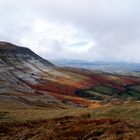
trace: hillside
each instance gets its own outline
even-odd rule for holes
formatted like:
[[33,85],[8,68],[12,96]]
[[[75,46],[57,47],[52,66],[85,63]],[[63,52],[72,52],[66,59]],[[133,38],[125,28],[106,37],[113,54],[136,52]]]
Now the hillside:
[[117,106],[108,106],[95,109],[86,109],[88,108],[83,109],[77,108],[79,109],[67,109],[55,110],[37,109],[15,110],[0,110],[0,138],[3,140],[9,139],[8,140],[18,139],[41,140],[45,138],[48,140],[82,140],[80,139],[87,140],[93,139],[100,140],[131,140],[129,139],[135,140],[139,140],[140,136],[140,103],[130,103],[124,104]]
[[139,113],[140,107],[140,77],[137,76],[118,74],[86,70],[87,69],[59,67],[55,65],[39,56],[27,48],[14,45],[14,44],[4,42],[0,42],[0,139],[5,140],[22,139],[37,140],[41,140],[45,138],[49,140],[63,140],[67,139],[72,140],[88,140],[93,139],[100,140],[121,140],[125,139],[128,140],[132,139],[137,140],[140,138],[140,111]]
[[[4,42],[1,42],[0,45],[0,93],[1,99],[0,97],[1,102],[0,103],[3,104],[6,102],[6,106],[12,103],[13,106],[16,106],[13,104],[20,104],[17,106],[36,106],[47,107],[64,108],[69,104],[73,105],[78,104],[83,106],[87,106],[90,102],[84,99],[77,97],[76,97],[74,93],[77,88],[81,88],[86,87],[81,84],[84,81],[86,81],[87,77],[80,75],[76,73],[64,70],[56,66],[49,62],[50,61],[45,60],[37,55],[29,49],[28,48],[16,46],[12,44]],[[60,99],[56,99],[55,95],[58,95],[56,96]],[[65,103],[62,103],[64,99]],[[58,97],[59,95],[63,95],[62,96]]]
[[64,108],[76,106],[87,107],[92,105],[93,107],[99,106],[99,103],[110,102],[115,98],[116,99],[126,100],[131,98],[133,100],[140,100],[140,77],[132,76],[128,76],[106,73],[100,72],[96,72],[82,69],[74,68],[64,68],[56,66],[50,62],[42,58],[27,48],[18,46],[5,42],[1,42],[0,45],[0,102],[1,106],[5,105],[6,109],[10,105],[11,109],[13,105],[14,109],[18,107],[22,108],[38,106],[38,107],[57,108]]

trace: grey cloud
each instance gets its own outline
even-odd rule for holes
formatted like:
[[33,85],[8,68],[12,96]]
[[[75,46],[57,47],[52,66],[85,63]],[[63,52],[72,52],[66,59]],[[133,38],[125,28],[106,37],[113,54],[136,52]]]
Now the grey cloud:
[[[89,50],[88,55],[92,56],[93,60],[103,59],[104,60],[127,61],[133,61],[140,62],[140,56],[138,52],[140,51],[140,8],[140,0],[115,0],[117,1],[109,0],[72,0],[68,1],[64,0],[23,0],[25,1],[13,0],[10,1],[6,0],[0,0],[0,39],[16,43],[20,43],[18,38],[21,38],[27,34],[32,37],[36,39],[37,37],[32,33],[31,28],[32,24],[32,20],[37,19],[43,19],[58,23],[63,26],[63,25],[68,24],[73,26],[79,30],[82,30],[85,34],[86,38],[87,36],[96,43]],[[45,37],[45,40],[40,39],[36,44],[47,47],[49,44],[57,53],[60,51],[65,53],[64,46],[60,40],[52,39],[53,43],[50,45]],[[58,56],[58,58],[67,57],[75,57],[70,52],[69,54]],[[79,58],[90,59],[83,56],[82,52],[80,56],[77,52]],[[51,56],[51,55],[46,52],[46,56]]]

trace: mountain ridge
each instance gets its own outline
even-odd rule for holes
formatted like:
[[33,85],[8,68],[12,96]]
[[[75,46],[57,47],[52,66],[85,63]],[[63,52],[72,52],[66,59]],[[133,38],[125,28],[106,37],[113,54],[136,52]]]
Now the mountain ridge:
[[[63,103],[61,103],[61,99],[63,100],[64,96],[62,96],[60,100],[60,98],[53,97],[54,93],[59,95],[60,94],[66,94],[65,92],[72,94],[74,93],[74,89],[78,88],[79,86],[74,87],[74,86],[79,84],[80,85],[81,78],[78,77],[78,74],[75,74],[71,72],[68,72],[56,66],[50,62],[42,58],[27,48],[14,45],[10,43],[2,43],[4,42],[0,43],[0,97],[0,101],[2,98],[6,100],[8,99],[13,100],[13,99],[19,102],[27,103],[31,104],[38,105],[38,101],[35,100],[40,100],[40,105],[48,107],[52,104],[52,106],[60,106],[58,105],[65,107]],[[71,101],[73,101],[73,98],[77,99],[77,97],[71,97]],[[35,98],[34,101],[28,96],[32,96],[32,98]],[[79,100],[83,100],[81,102],[85,100],[79,97]],[[41,95],[45,98],[44,99],[41,97],[37,95]],[[69,98],[66,102],[70,102]],[[87,102],[88,104],[88,101],[84,101]]]
[[[0,103],[8,101],[12,103],[22,104],[31,106],[35,106],[60,108],[73,107],[71,106],[80,107],[91,107],[93,108],[99,106],[103,103],[107,102],[111,102],[113,99],[124,100],[124,101],[130,98],[137,100],[140,100],[140,77],[128,75],[111,74],[109,73],[93,71],[77,68],[69,68],[61,67],[57,66],[46,60],[42,58],[33,52],[29,49],[24,47],[20,47],[13,45],[13,49],[9,49],[8,43],[4,44],[4,45],[0,43],[2,47],[0,49]],[[3,49],[5,45],[7,48]]]
[[10,57],[16,57],[16,59],[23,59],[21,58],[26,59],[31,59],[31,57],[32,57],[39,60],[41,62],[45,64],[47,65],[45,66],[49,65],[54,66],[54,64],[53,64],[39,56],[39,55],[36,54],[28,48],[14,45],[14,44],[9,43],[5,42],[1,42],[3,43],[0,42],[0,58],[1,57],[6,55]]

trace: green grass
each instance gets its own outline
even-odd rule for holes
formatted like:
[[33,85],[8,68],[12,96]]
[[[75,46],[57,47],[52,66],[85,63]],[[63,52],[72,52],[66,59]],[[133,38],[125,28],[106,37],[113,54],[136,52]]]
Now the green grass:
[[99,85],[95,87],[92,89],[98,92],[101,93],[102,93],[106,95],[112,95],[112,87]]
[[15,110],[9,109],[2,110],[4,109],[0,109],[0,122],[7,121],[16,121],[20,122],[38,120],[45,120],[49,119],[60,118],[68,116],[79,117],[79,116],[88,115],[92,118],[98,119],[99,118],[114,118],[128,120],[126,119],[131,119],[135,120],[140,121],[140,102],[132,102],[130,103],[126,103],[121,105],[113,106],[103,106],[99,108],[93,109],[89,108],[65,109],[56,110],[56,109],[49,110],[45,109],[17,109]]
[[91,109],[86,108],[64,109],[59,109],[61,110],[55,109],[41,109],[37,108],[39,109],[15,109],[17,110],[8,109],[10,110],[6,109],[0,109],[0,122],[7,121],[14,122],[12,121],[17,122],[31,121],[40,120],[46,120],[51,119],[60,118],[68,116],[72,116],[77,117],[82,116],[80,115],[90,114]]
[[135,91],[131,91],[127,92],[130,93],[132,97],[134,97],[138,99],[140,99],[140,93]]
[[121,95],[119,97],[122,99],[128,99],[129,97],[133,97],[128,93],[121,93]]
[[102,100],[102,101],[106,100],[110,101],[109,100],[114,97],[115,98],[117,98],[125,100],[130,99],[130,98],[134,100],[140,100],[140,86],[133,86],[127,87],[126,86],[125,91],[119,92],[121,91],[117,90],[113,87],[111,87],[111,85],[106,86],[102,85],[99,85],[95,86],[95,87],[84,90],[82,90],[76,95],[78,95],[85,98],[96,100]]
[[140,92],[140,85],[136,85],[138,86],[134,86],[130,87],[131,89],[136,91],[139,92]]
[[140,121],[140,102],[131,102],[133,103],[128,103],[120,105],[114,106],[110,106],[109,108],[109,106],[96,109],[91,113],[91,117],[94,118],[105,118],[103,117],[107,118],[109,117],[110,118],[117,118],[126,120],[127,119],[131,119],[135,120]]
[[94,91],[90,90],[85,91],[91,94],[89,95],[92,95],[101,97],[106,98],[110,98],[110,96]]
[[140,93],[136,91],[130,90],[128,91],[120,94],[122,95],[119,95],[119,98],[123,99],[127,99],[131,98],[137,100],[139,100],[140,98]]
[[113,90],[113,88],[108,86],[106,86],[98,85],[98,86],[84,90],[77,91],[76,95],[77,93],[77,95],[85,98],[92,99],[100,100],[109,99],[111,97]]

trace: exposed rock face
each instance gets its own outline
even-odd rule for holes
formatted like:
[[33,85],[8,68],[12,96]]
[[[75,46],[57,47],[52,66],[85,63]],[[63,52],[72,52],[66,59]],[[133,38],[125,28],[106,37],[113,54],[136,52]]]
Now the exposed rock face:
[[[40,57],[29,49],[24,47],[15,46],[15,45],[9,43],[1,42],[0,45],[0,80],[4,81],[1,84],[0,92],[4,92],[3,88],[7,89],[12,88],[18,90],[19,90],[26,92],[28,91],[29,92],[33,90],[26,84],[27,81],[31,82],[31,83],[36,81],[36,78],[33,77],[33,73],[34,75],[38,72],[40,72],[41,71],[37,68],[43,69],[42,68],[48,69],[56,67],[55,66],[46,60]],[[24,87],[23,85],[24,83]],[[23,88],[23,91],[22,90]]]
[[53,64],[46,60],[42,58],[33,52],[29,49],[24,47],[17,46],[9,43],[1,42],[0,45],[0,55],[1,59],[4,58],[12,59],[21,60],[30,60],[35,59],[47,66],[54,66]]
[[[58,106],[61,104],[56,99],[49,95],[45,95],[45,97],[36,97],[36,96],[38,92],[42,92],[31,87],[31,85],[36,85],[40,84],[43,80],[41,80],[41,76],[43,75],[44,71],[50,71],[56,68],[57,67],[48,61],[42,58],[30,50],[30,49],[23,47],[16,46],[12,44],[4,42],[0,42],[0,102],[7,101],[11,103],[11,107],[14,99],[14,102],[22,103],[32,105],[42,106],[49,107]],[[45,79],[49,79],[49,77],[45,75]],[[53,101],[53,106],[52,104]]]

